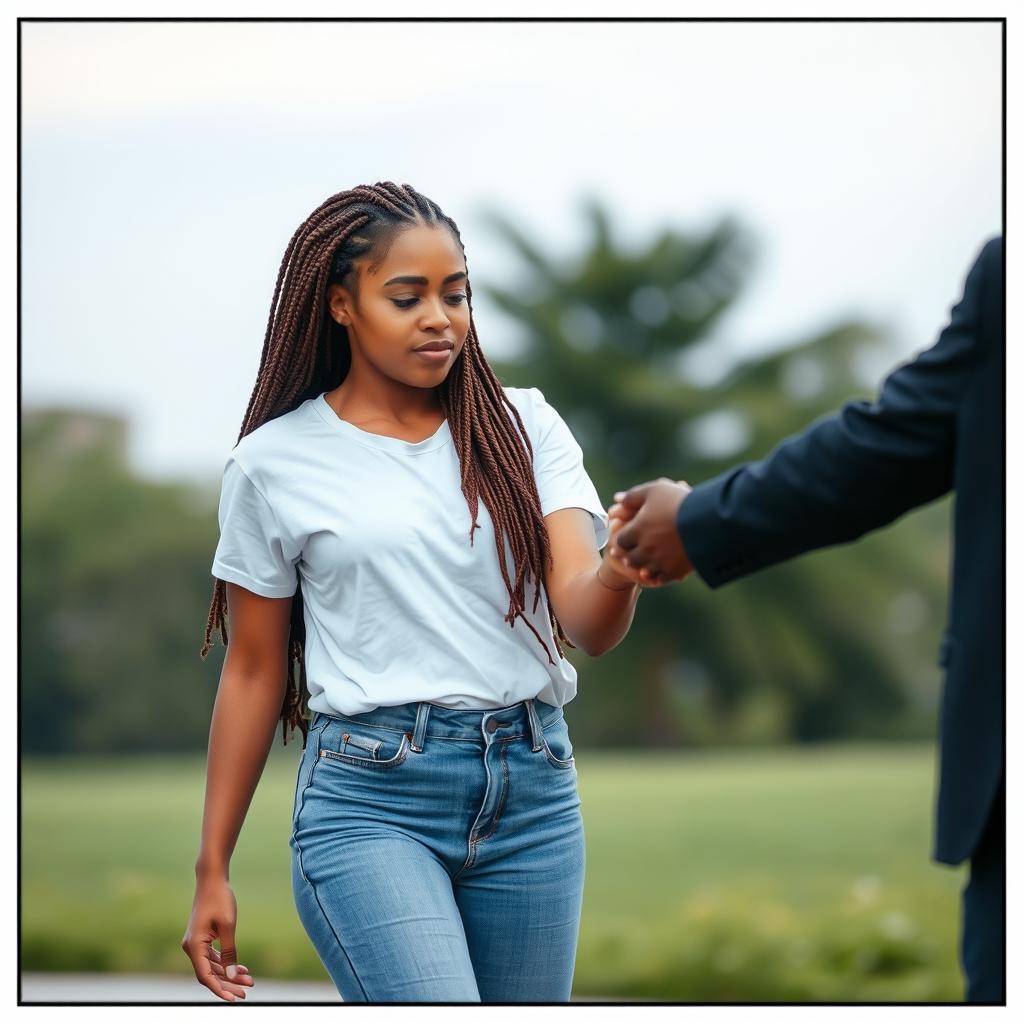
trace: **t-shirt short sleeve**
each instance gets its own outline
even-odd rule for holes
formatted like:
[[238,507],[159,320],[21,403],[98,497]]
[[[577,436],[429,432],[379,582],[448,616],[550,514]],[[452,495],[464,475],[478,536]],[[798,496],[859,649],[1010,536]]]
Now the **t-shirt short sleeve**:
[[232,455],[228,460],[224,470],[218,514],[220,537],[215,553],[211,571],[215,577],[238,584],[259,595],[269,597],[286,597],[294,594],[298,585],[295,563],[301,555],[282,527],[272,507]]
[[598,549],[603,548],[607,542],[609,534],[607,513],[584,466],[582,449],[561,416],[546,400],[539,388],[530,388],[535,423],[534,456],[534,471],[543,516],[562,508],[577,507],[590,511],[593,517]]

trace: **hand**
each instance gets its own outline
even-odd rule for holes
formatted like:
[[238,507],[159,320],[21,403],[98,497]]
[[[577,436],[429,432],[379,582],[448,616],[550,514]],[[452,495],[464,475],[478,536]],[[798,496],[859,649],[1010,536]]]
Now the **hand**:
[[628,583],[643,586],[647,584],[639,572],[625,565],[617,555],[621,554],[616,546],[616,538],[624,523],[622,517],[609,515],[609,538],[605,548],[602,562],[598,568],[599,581],[611,589],[630,589]]
[[625,568],[637,571],[645,585],[657,585],[685,578],[693,569],[679,536],[675,521],[679,507],[692,488],[684,481],[673,481],[663,477],[655,481],[636,486],[625,492],[616,492],[616,503],[609,507],[609,518],[614,517],[626,524],[618,532],[617,544],[618,558]]
[[[647,568],[635,570],[622,559],[623,551],[618,545],[613,551],[611,542],[608,551],[619,560],[615,563],[625,571],[635,573],[635,577],[642,586],[649,587],[656,587],[662,585],[669,580],[660,574],[653,573]],[[609,523],[617,522],[619,530],[633,519],[639,509],[639,505],[628,505],[618,501],[608,507]],[[686,489],[687,494],[692,489],[685,480],[677,480],[677,484]],[[615,498],[621,499],[627,492],[616,492]]]
[[[198,980],[225,1001],[245,1000],[245,987],[254,986],[253,978],[246,967],[237,963],[234,937],[237,912],[235,897],[225,878],[197,881],[196,892],[191,915],[181,945],[191,961]],[[216,937],[220,940],[220,951],[213,948],[212,943]]]

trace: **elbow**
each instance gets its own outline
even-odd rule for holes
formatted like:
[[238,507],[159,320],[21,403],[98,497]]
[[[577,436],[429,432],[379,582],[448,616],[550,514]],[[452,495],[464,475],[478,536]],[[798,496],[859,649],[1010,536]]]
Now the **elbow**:
[[598,658],[612,650],[619,644],[621,638],[610,642],[605,641],[584,643],[579,645],[587,656],[593,658]]
[[582,651],[587,656],[592,658],[599,657],[609,648],[597,639],[581,634],[577,631],[571,631],[565,628],[566,624],[562,623],[562,629],[574,649]]

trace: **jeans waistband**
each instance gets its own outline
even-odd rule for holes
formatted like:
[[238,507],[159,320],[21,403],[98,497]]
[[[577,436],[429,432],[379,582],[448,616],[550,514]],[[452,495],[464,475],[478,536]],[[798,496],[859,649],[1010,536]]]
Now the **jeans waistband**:
[[507,728],[519,724],[522,735],[529,737],[534,750],[542,749],[542,729],[563,717],[562,709],[532,698],[507,707],[491,709],[452,709],[427,701],[380,707],[358,715],[342,715],[317,712],[310,725],[315,728],[321,717],[410,733],[412,750],[421,750],[425,740],[431,738],[468,739],[480,740],[485,732],[493,732],[500,728],[505,739],[516,734]]

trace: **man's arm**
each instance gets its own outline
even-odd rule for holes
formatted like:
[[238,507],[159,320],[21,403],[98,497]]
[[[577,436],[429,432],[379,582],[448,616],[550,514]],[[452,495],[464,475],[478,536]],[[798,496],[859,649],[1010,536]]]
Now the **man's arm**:
[[675,524],[691,564],[708,585],[714,587],[810,550],[849,541],[947,493],[951,489],[957,409],[982,352],[979,328],[988,275],[1002,274],[1002,238],[986,243],[966,279],[963,295],[934,346],[892,372],[884,382],[876,403],[854,401],[777,446],[765,459],[729,471],[696,488],[680,503]]

